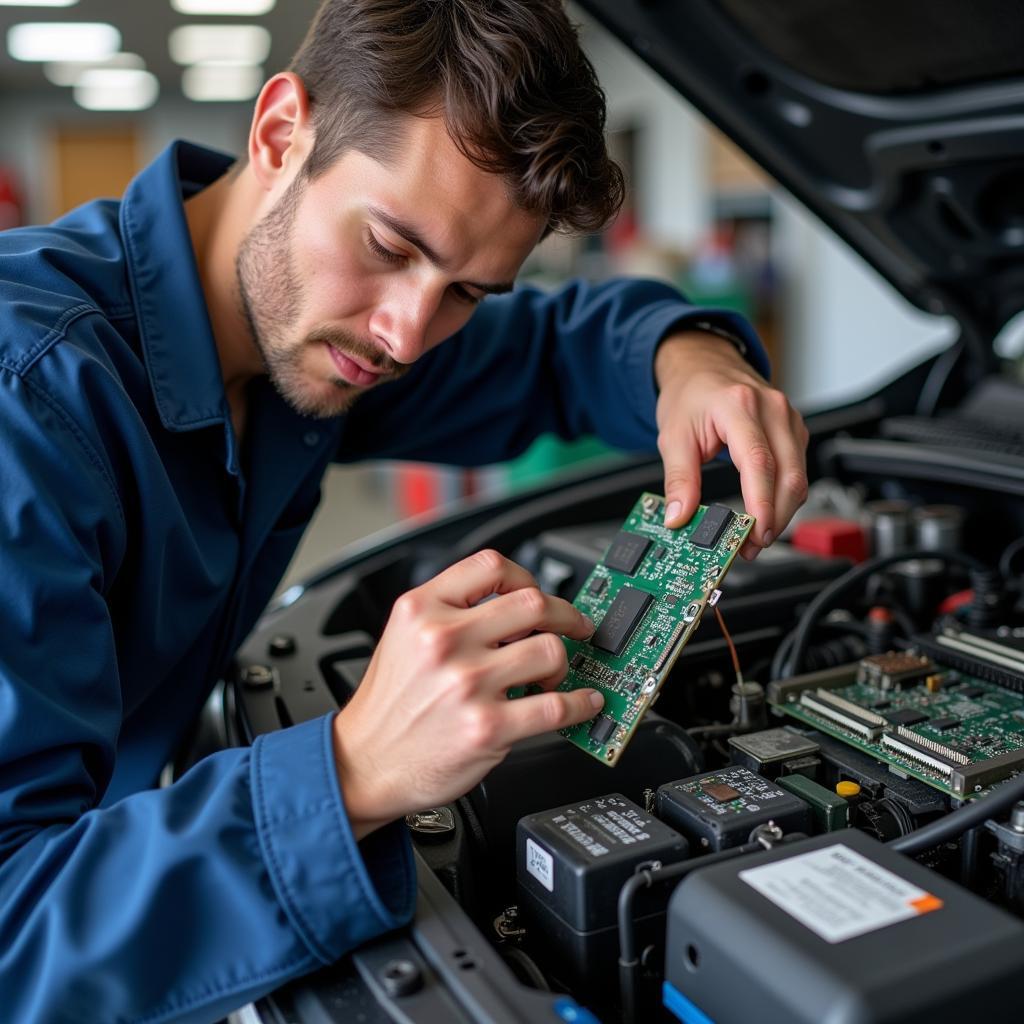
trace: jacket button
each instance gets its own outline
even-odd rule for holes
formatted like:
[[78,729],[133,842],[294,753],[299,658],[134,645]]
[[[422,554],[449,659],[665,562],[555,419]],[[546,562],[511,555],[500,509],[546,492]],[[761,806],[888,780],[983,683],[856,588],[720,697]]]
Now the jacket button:
[[314,447],[319,443],[320,435],[317,431],[308,431],[303,437],[304,444],[309,447]]

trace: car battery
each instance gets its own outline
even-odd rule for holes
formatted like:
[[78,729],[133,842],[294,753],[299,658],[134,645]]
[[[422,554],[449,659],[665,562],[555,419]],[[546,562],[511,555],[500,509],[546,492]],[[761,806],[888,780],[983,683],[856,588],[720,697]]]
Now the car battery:
[[[613,992],[617,984],[618,933],[617,906],[621,886],[642,867],[677,862],[688,857],[688,843],[678,833],[620,794],[612,794],[526,816],[518,824],[516,842],[518,898],[529,949],[562,981],[580,993]],[[641,946],[654,942],[663,951],[666,892],[642,891],[637,898],[634,918]]]
[[731,766],[662,785],[657,792],[655,814],[689,839],[696,852],[717,851],[745,844],[756,827],[772,822],[785,833],[811,831],[812,811],[803,800],[745,767]]
[[1021,980],[1024,976],[1024,923],[958,885],[856,830],[850,829],[804,839],[693,871],[674,891],[669,904],[663,1002],[681,1021],[754,1022],[765,1024],[958,1024],[972,1019],[1004,1024],[1022,1021]]

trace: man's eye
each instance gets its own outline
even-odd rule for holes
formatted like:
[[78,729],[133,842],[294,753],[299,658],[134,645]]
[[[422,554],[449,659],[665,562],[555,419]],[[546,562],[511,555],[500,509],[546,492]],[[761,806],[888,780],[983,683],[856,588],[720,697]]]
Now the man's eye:
[[451,291],[459,301],[465,303],[472,305],[476,305],[482,300],[482,296],[476,295],[470,292],[460,285],[453,285]]
[[401,254],[393,251],[383,246],[371,232],[367,232],[367,245],[373,254],[386,262],[393,263],[400,263],[404,261],[405,257]]

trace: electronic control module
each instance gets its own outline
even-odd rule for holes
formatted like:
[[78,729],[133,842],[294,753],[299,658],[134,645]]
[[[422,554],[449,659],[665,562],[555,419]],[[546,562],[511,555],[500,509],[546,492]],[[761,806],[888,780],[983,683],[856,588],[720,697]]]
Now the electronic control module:
[[588,642],[565,639],[570,670],[558,689],[595,688],[605,696],[605,706],[593,720],[561,730],[565,737],[606,765],[615,764],[684,647],[698,626],[705,609],[716,601],[718,589],[733,560],[754,525],[754,518],[721,505],[701,506],[687,525],[673,530],[663,526],[664,498],[644,493],[573,602],[594,621],[598,628]]
[[[914,777],[958,799],[973,798],[1024,769],[1024,696],[1020,692],[1020,675],[1000,667],[1011,660],[992,641],[974,640],[968,632],[939,633],[937,643],[920,637],[920,646],[934,649],[936,656],[946,656],[940,642],[948,636],[966,651],[976,642],[979,659],[970,667],[989,676],[989,681],[937,662],[919,649],[869,656],[855,663],[770,683],[766,697],[777,710],[873,756],[904,777]],[[989,672],[984,658],[992,659],[999,672]]]

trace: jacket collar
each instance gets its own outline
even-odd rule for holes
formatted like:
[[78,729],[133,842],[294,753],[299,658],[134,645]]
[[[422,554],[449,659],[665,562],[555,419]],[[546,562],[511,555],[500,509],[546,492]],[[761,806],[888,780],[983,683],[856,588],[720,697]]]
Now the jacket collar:
[[[231,166],[234,157],[179,141],[173,143],[130,183],[121,206],[120,221],[147,372],[161,422],[170,431],[187,431],[218,424],[231,425],[222,374],[182,202],[216,180]],[[228,463],[236,463],[232,430],[228,429]]]

